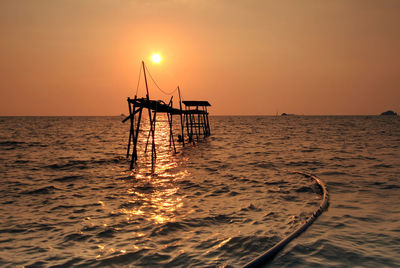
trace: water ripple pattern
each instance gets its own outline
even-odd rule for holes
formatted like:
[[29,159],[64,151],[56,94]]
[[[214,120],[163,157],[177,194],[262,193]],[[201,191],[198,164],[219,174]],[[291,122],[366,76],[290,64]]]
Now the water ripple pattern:
[[[180,153],[174,155],[168,147],[168,135],[167,120],[161,120],[156,130],[158,159],[155,172],[151,173],[150,156],[144,156],[142,151],[138,167],[131,173],[125,156],[129,128],[121,122],[121,117],[0,117],[0,180],[0,267],[30,266],[46,267],[59,265],[70,266],[95,267],[103,266],[158,267],[216,266],[239,267],[257,257],[300,226],[310,217],[321,201],[320,188],[313,182],[299,174],[291,174],[286,171],[302,170],[322,177],[330,191],[330,206],[307,231],[284,248],[269,265],[273,267],[353,267],[395,267],[400,261],[400,201],[398,197],[400,185],[400,121],[398,117],[360,116],[327,117],[307,116],[272,117],[216,117],[210,117],[213,135],[206,140],[195,145],[177,149]],[[138,145],[143,149],[144,139]]]

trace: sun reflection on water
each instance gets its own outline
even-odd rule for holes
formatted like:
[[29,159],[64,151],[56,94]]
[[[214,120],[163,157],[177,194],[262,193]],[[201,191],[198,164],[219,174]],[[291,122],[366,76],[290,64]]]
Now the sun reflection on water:
[[[151,238],[151,233],[147,232],[148,228],[163,228],[163,225],[178,221],[188,213],[184,211],[184,203],[186,195],[183,195],[180,182],[190,176],[189,172],[182,163],[187,159],[183,156],[175,153],[169,145],[169,130],[166,120],[157,123],[156,132],[156,142],[157,158],[155,166],[151,168],[151,154],[142,152],[138,166],[130,172],[124,190],[127,194],[121,205],[117,208],[110,206],[109,202],[99,201],[98,202],[102,209],[107,210],[116,217],[121,216],[121,220],[125,223],[119,223],[126,234],[131,240],[132,244],[123,246],[116,244],[106,245],[99,243],[98,248],[98,254],[97,258],[102,258],[107,255],[118,254],[124,255],[128,252],[141,250],[147,248],[143,243]],[[145,144],[145,138],[141,142],[140,148],[144,148]],[[116,226],[108,227],[104,225],[104,228],[110,228],[116,231]],[[145,128],[142,132],[147,133]]]
[[[120,209],[121,213],[125,214],[128,221],[134,221],[140,218],[158,224],[163,224],[176,221],[177,210],[183,206],[183,202],[184,196],[179,195],[179,187],[177,181],[185,178],[188,174],[187,170],[182,169],[178,159],[169,146],[169,128],[160,126],[156,130],[156,137],[157,159],[155,167],[152,171],[147,163],[143,164],[135,171],[130,175],[133,179],[131,187],[127,191],[131,198],[129,202],[133,205]],[[160,122],[161,125],[167,122]]]
[[183,197],[176,196],[179,189],[170,182],[166,180],[162,180],[149,184],[152,186],[147,185],[143,193],[143,187],[132,188],[128,191],[130,195],[132,195],[133,199],[132,203],[139,203],[139,206],[131,209],[123,208],[119,212],[126,214],[129,221],[133,221],[139,217],[145,217],[146,220],[161,224],[175,221],[176,210],[183,206]]

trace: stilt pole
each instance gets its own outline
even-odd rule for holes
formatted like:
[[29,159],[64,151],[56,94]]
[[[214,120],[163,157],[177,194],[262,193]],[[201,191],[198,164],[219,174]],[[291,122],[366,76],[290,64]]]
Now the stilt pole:
[[138,114],[138,119],[137,123],[136,130],[134,137],[133,144],[134,145],[132,155],[132,160],[133,158],[135,163],[138,158],[137,155],[137,145],[138,139],[140,128],[141,119],[143,107],[139,107],[141,108],[138,108],[139,116]]
[[148,145],[152,131],[152,126],[153,126],[151,114],[150,113],[149,124],[149,130],[148,135],[146,140],[145,151],[145,155],[147,152]]
[[193,128],[193,117],[192,119],[193,115],[191,114],[189,114],[190,124],[190,135],[189,140],[194,142],[194,140],[193,133],[194,135]]
[[155,138],[155,130],[156,120],[157,110],[154,111],[154,116],[152,121],[153,121],[154,126],[152,128],[152,170],[154,167],[155,161],[157,156],[156,155]]
[[209,121],[207,107],[205,107],[206,114],[207,128],[207,133],[209,137],[211,134]]
[[182,112],[183,114],[182,105],[181,94],[179,86],[178,87],[179,102],[180,108],[180,117],[181,127],[182,143],[183,147],[185,145],[184,136],[184,122],[182,116],[183,118]]
[[174,139],[173,132],[172,128],[173,130],[173,116],[172,114],[168,114],[169,123],[170,127],[170,144],[172,141],[173,150],[174,148],[174,153],[176,153],[175,141]]
[[[189,129],[189,116],[188,118],[189,114],[187,113],[185,113],[185,118],[187,132],[188,140],[190,143],[191,141]],[[189,111],[188,110],[186,106],[185,107],[185,112]]]
[[[197,118],[198,122],[197,123],[197,128],[198,134],[197,139],[198,141],[201,134],[201,125],[200,125],[201,123],[200,118],[200,114],[198,113]],[[197,105],[196,110],[198,112],[198,107]]]
[[[133,127],[132,120],[130,120],[131,125],[130,126],[130,130],[128,143],[127,150],[126,158],[128,158],[129,157],[131,141],[132,141],[133,129]],[[129,112],[131,118],[132,116],[132,110],[129,96],[127,99],[129,108]]]
[[[132,109],[130,109],[130,120],[131,124],[132,138],[132,143],[134,143],[137,134],[136,134],[134,129],[135,121],[135,115],[137,111],[136,110],[136,94],[135,97],[134,101],[132,105]],[[137,156],[135,152],[135,157],[134,161],[136,162],[137,158]],[[131,107],[131,104],[130,105]],[[134,147],[135,149],[135,146]]]
[[[173,116],[172,112],[167,112],[167,116],[170,130],[169,141],[169,146],[173,145],[174,153],[176,153],[176,149],[175,144],[173,133]],[[171,109],[173,109],[173,96],[172,95],[169,103],[170,104],[168,104]]]
[[205,110],[203,106],[203,111],[204,113],[202,115],[202,124],[204,137],[208,136],[207,135],[206,119],[205,118]]

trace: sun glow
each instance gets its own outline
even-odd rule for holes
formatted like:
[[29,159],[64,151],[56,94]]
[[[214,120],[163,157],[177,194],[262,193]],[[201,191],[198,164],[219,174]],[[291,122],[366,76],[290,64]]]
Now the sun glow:
[[153,63],[157,64],[161,62],[162,60],[162,58],[160,54],[156,53],[154,54],[153,54],[151,58],[153,62]]

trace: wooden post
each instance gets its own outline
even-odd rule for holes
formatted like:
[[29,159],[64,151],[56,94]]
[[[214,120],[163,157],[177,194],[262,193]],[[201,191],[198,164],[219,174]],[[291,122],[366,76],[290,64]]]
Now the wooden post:
[[187,131],[188,141],[191,142],[190,138],[189,125],[189,116],[188,118],[189,114],[187,113],[188,111],[188,109],[186,105],[185,106],[185,115],[186,127]]
[[181,127],[182,143],[183,147],[185,143],[184,138],[184,122],[182,116],[183,116],[182,114],[183,112],[182,107],[182,103],[180,89],[178,85],[179,104],[180,106],[180,117]]
[[157,108],[154,112],[153,122],[154,126],[152,128],[152,169],[154,169],[154,165],[156,157],[155,139],[155,128],[156,122]]
[[211,135],[210,128],[209,120],[208,115],[207,107],[205,107],[206,115],[207,124],[208,136],[210,136]]
[[206,138],[208,135],[208,127],[206,118],[207,116],[206,108],[207,107],[203,106],[203,113],[204,133]]
[[[169,126],[170,129],[169,134],[169,146],[170,148],[172,144],[172,140],[171,139],[173,138],[172,127],[172,112],[168,111],[166,112]],[[173,104],[173,96],[171,96],[170,103],[169,101],[168,105],[172,110]]]
[[205,116],[205,106],[203,106],[202,122],[203,124],[202,123],[204,136],[205,138],[207,135],[206,121]]
[[140,128],[141,119],[143,107],[139,107],[141,108],[138,108],[138,112],[139,112],[137,124],[136,129],[136,131],[133,142],[133,150],[132,154],[131,169],[133,168],[133,162],[136,162],[138,158],[137,155],[137,145]]
[[[129,122],[131,123],[130,127],[129,140],[128,139],[127,153],[126,158],[130,157],[129,156],[130,151],[131,139],[133,133],[133,129],[132,120]],[[128,96],[127,100],[129,108],[129,113],[131,117],[132,115],[132,111],[130,102],[130,98]]]
[[200,123],[201,124],[200,120],[200,116],[198,106],[196,106],[196,110],[198,114],[197,115],[197,120],[198,120],[197,124],[197,128],[198,134],[197,139],[198,141],[201,134],[201,127]]
[[175,141],[174,140],[172,128],[173,128],[173,115],[169,113],[167,113],[168,121],[170,129],[170,130],[169,147],[173,146],[174,152],[176,153]]
[[173,146],[174,152],[175,153],[176,153],[175,140],[174,142],[173,131],[173,97],[172,95],[169,103],[170,104],[168,104],[171,109],[171,111],[169,112],[167,112],[167,116],[170,129],[169,144],[170,148],[172,143]]
[[150,108],[148,110],[150,111],[149,120],[149,130],[146,142],[145,149],[145,155],[147,152],[148,145],[153,129],[153,124],[152,117],[151,113]]
[[[190,132],[189,141],[193,141],[194,144],[193,131],[193,124],[192,115],[193,114],[189,113],[190,125]],[[189,107],[189,111],[191,111],[190,109]]]

